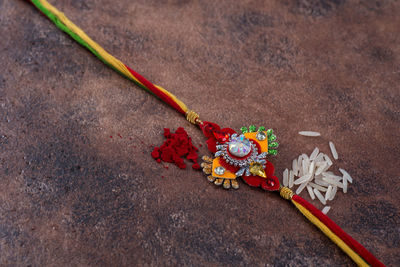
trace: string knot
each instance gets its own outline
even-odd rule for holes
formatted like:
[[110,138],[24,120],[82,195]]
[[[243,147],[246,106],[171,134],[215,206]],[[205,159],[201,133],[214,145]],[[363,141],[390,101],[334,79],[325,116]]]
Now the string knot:
[[198,112],[197,114],[196,112],[192,110],[188,110],[186,113],[186,118],[190,123],[195,124],[201,124],[202,121],[199,118]]
[[279,192],[280,192],[280,196],[285,199],[288,200],[290,200],[293,196],[294,194],[292,190],[287,187],[280,187]]

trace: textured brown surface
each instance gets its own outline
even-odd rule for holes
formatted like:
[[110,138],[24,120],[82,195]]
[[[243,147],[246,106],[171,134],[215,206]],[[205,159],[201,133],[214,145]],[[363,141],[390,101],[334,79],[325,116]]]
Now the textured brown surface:
[[[156,163],[149,157],[153,146],[163,143],[162,128],[185,126],[196,144],[204,142],[202,134],[171,109],[109,69],[59,30],[25,1],[0,0],[0,192],[0,265],[54,265],[187,265],[210,266],[233,265],[262,266],[297,266],[352,265],[349,259],[290,205],[275,194],[253,189],[241,184],[239,191],[227,191],[210,185],[201,173]],[[347,169],[355,179],[347,195],[339,193],[333,204],[329,216],[389,266],[400,266],[399,170],[400,142],[400,1],[293,0],[279,1],[199,1],[181,0],[95,1],[53,0],[54,4],[105,48],[154,82],[172,91],[205,119],[236,129],[250,123],[274,128],[281,142],[280,153],[273,161],[279,176],[295,156],[303,152],[310,153],[315,146],[328,153],[328,140],[334,140],[341,157],[336,166]],[[299,137],[298,130],[319,130],[323,136],[316,139]]]

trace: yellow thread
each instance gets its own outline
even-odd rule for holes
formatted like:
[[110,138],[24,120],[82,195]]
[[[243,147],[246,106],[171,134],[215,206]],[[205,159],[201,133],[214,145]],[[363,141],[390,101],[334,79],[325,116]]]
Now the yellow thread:
[[200,124],[201,122],[200,118],[199,120],[199,116],[195,111],[191,110],[188,110],[186,113],[186,118],[190,123],[195,124]]
[[292,199],[292,202],[303,215],[316,226],[329,238],[348,255],[358,266],[370,266],[355,252],[339,237],[334,233],[322,222],[303,206]]
[[287,200],[292,199],[292,198],[294,194],[292,190],[287,187],[280,187],[279,191],[282,198],[286,199]]
[[[43,6],[55,15],[56,15],[59,20],[67,27],[71,30],[92,47],[106,61],[115,68],[122,73],[127,77],[135,81],[140,84],[146,88],[135,76],[133,76],[122,62],[110,54],[106,51],[99,45],[95,42],[84,32],[77,26],[71,21],[61,12],[54,7],[45,0],[39,0]],[[165,89],[159,86],[155,85],[157,88],[174,100],[181,108],[186,113],[188,109],[185,104],[181,101],[174,95]]]

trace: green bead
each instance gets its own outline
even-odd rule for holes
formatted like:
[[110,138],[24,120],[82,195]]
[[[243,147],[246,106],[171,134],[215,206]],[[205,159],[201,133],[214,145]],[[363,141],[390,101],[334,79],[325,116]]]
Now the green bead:
[[256,132],[256,128],[257,129],[255,125],[250,125],[249,128],[249,132]]
[[264,126],[260,126],[258,129],[259,133],[261,131],[265,131],[265,127]]
[[278,142],[273,142],[267,145],[269,146],[267,147],[272,148],[277,148],[279,146]]
[[248,132],[247,127],[241,127],[240,129],[243,134]]
[[278,138],[275,137],[277,136],[273,134],[267,139],[270,141],[274,141]]
[[268,154],[273,155],[273,156],[277,155],[277,150],[275,149],[270,149],[272,150],[268,150]]
[[267,132],[267,136],[270,137],[273,133],[273,129],[268,129]]

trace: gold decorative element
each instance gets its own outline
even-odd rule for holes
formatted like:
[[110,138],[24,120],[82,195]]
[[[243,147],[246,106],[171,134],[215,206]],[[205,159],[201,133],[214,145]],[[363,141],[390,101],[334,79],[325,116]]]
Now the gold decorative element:
[[237,189],[239,188],[239,184],[236,178],[236,175],[227,170],[222,174],[220,175],[214,172],[217,167],[224,168],[220,165],[219,160],[219,158],[214,158],[214,159],[206,155],[202,157],[203,161],[200,165],[202,167],[203,171],[207,176],[207,180],[212,183],[213,183],[218,186],[221,186],[226,189],[231,189],[229,188]]
[[224,180],[225,179],[220,178],[217,178],[214,182],[214,184],[218,186],[222,185],[222,184]]
[[287,187],[280,187],[279,192],[280,192],[280,196],[285,199],[288,200],[290,200],[293,196],[294,194],[292,190]]
[[203,168],[210,168],[211,170],[211,164],[209,163],[204,162],[199,165]]
[[238,179],[229,180],[231,181],[231,184],[232,188],[237,189],[239,188],[239,184],[237,180]]
[[211,157],[205,155],[201,158],[206,162],[211,163],[213,162],[213,159]]
[[212,172],[211,168],[205,167],[204,166],[203,171],[204,173],[208,175],[212,174]]
[[213,182],[214,182],[216,178],[211,175],[210,175],[208,176],[207,177],[208,181]]
[[198,112],[197,114],[196,112],[192,110],[188,110],[186,113],[186,118],[190,123],[195,124],[201,124],[202,122],[199,118]]
[[202,164],[201,162],[201,167],[203,168],[203,172],[208,175],[212,174],[212,167],[211,163],[207,163],[203,162]]
[[263,167],[260,163],[252,163],[249,169],[252,174],[258,176],[265,178],[266,178],[266,174]]
[[225,179],[223,185],[223,186],[225,189],[229,189],[231,186],[231,181],[229,179]]

